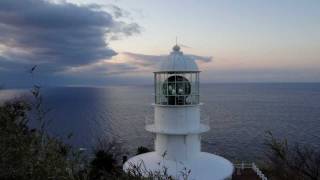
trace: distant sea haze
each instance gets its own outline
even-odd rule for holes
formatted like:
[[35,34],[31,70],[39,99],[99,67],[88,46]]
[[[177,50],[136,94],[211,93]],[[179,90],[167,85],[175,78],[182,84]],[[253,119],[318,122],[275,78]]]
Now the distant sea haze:
[[[249,83],[245,84],[202,84],[201,89],[202,117],[210,117],[209,123],[211,128],[209,132],[202,134],[202,147],[203,151],[220,154],[234,161],[241,160],[256,161],[264,157],[266,149],[264,142],[267,130],[273,132],[276,137],[288,139],[289,143],[308,144],[320,149],[320,83]],[[99,138],[114,139],[122,143],[123,148],[132,155],[139,145],[153,148],[154,135],[144,130],[145,118],[153,116],[153,109],[151,105],[154,99],[153,94],[153,86],[141,86],[109,86],[101,88],[73,87],[49,88],[42,90],[45,106],[52,109],[47,118],[53,119],[49,128],[51,134],[62,137],[72,133],[73,137],[67,141],[77,147],[91,149]],[[18,96],[23,91],[9,90],[1,90],[0,96],[2,100]]]

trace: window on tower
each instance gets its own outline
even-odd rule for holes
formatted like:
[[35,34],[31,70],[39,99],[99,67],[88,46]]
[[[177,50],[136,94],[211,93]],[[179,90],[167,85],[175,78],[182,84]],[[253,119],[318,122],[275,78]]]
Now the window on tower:
[[155,103],[163,105],[190,105],[199,103],[199,72],[156,72],[155,75]]

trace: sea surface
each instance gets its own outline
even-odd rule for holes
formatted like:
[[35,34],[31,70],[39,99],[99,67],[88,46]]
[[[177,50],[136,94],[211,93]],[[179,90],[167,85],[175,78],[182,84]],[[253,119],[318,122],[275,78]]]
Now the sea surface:
[[[266,131],[270,131],[278,138],[287,138],[290,144],[298,143],[310,145],[320,149],[320,83],[245,83],[243,84],[202,84],[200,89],[202,105],[202,114],[206,119],[211,128],[209,132],[202,134],[202,150],[222,155],[234,161],[262,161],[267,150],[265,145]],[[92,149],[97,143],[97,139],[114,139],[122,144],[122,148],[130,155],[134,153],[138,146],[153,148],[154,135],[144,130],[145,119],[153,116],[153,86],[142,85],[138,86],[125,86],[89,87],[68,87],[46,88],[41,90],[45,107],[52,109],[46,117],[51,120],[49,128],[51,134],[63,138],[72,133],[72,137],[66,141],[80,148]],[[0,97],[2,101],[26,94],[27,90],[0,90]]]

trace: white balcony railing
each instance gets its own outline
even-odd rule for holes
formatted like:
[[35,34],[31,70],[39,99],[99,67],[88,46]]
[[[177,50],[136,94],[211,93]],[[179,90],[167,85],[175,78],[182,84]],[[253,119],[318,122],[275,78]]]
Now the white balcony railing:
[[268,179],[256,165],[253,161],[253,163],[246,163],[242,162],[240,163],[236,163],[234,164],[235,168],[243,170],[246,169],[252,169],[257,175],[261,180],[268,180]]

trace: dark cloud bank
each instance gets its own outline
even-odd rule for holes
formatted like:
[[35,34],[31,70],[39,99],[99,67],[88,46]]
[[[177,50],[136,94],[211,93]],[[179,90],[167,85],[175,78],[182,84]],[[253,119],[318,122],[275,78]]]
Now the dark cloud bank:
[[128,23],[119,20],[123,13],[120,8],[112,8],[116,11],[109,13],[100,9],[99,5],[81,6],[69,3],[53,3],[41,0],[0,0],[0,70],[1,76],[0,80],[17,80],[23,75],[22,71],[28,67],[37,64],[48,77],[53,73],[74,67],[95,63],[103,59],[109,59],[117,53],[108,46],[107,39],[110,38],[117,39],[120,37],[130,36],[140,32],[140,26],[135,23]]
[[[108,42],[134,35],[140,33],[141,28],[138,24],[131,22],[130,13],[114,5],[109,5],[108,11],[102,10],[101,5],[94,4],[81,6],[69,3],[54,3],[43,0],[0,0],[0,85],[11,87],[23,87],[32,85],[34,79],[38,79],[43,85],[58,85],[83,84],[100,85],[107,84],[112,81],[117,82],[136,80],[131,74],[124,78],[114,77],[109,76],[133,72],[138,72],[143,67],[150,67],[150,70],[159,63],[166,56],[155,56],[130,53],[129,52],[123,53],[127,59],[131,59],[125,63],[105,63],[110,59],[118,54],[108,46]],[[28,74],[28,69],[37,64],[36,77],[30,78]],[[189,55],[204,62],[210,61],[211,57],[204,57]]]
[[131,35],[140,31],[138,25],[134,23],[130,24],[115,20],[112,15],[104,11],[93,9],[89,6],[79,6],[69,3],[59,4],[55,4],[40,0],[0,0],[0,40],[6,47],[16,49],[16,53],[9,50],[5,52],[4,56],[27,62],[38,63],[53,63],[59,65],[64,65],[58,68],[69,66],[74,66],[92,63],[102,59],[109,58],[117,54],[116,52],[109,48],[105,40],[108,34],[119,35]]

